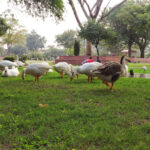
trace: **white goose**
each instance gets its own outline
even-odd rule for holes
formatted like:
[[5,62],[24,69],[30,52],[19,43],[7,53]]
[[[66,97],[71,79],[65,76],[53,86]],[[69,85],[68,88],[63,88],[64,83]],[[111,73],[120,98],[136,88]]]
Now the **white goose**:
[[72,80],[76,74],[84,74],[88,76],[88,82],[91,82],[93,77],[97,76],[95,75],[96,74],[92,72],[92,70],[96,69],[98,69],[96,68],[102,65],[102,63],[96,62],[92,62],[90,63],[86,63],[81,66],[75,68],[74,72],[73,70],[71,81],[72,81]]
[[8,60],[2,60],[0,63],[0,70],[4,70],[5,67],[12,68],[13,66],[17,67],[17,64],[14,62],[12,62]]
[[72,69],[73,69],[71,64],[69,64],[65,62],[60,62],[56,64],[52,67],[56,70],[56,72],[60,73],[61,77],[62,79],[63,77],[63,73],[65,73],[71,76],[72,74]]
[[16,60],[17,65],[20,67],[24,66],[25,65],[22,61]]
[[48,63],[44,62],[45,63],[33,63],[29,65],[25,68],[23,69],[22,74],[22,78],[24,81],[25,74],[29,74],[35,77],[35,81],[38,81],[39,80],[39,76],[40,77],[46,73],[47,71],[48,73],[48,70],[52,68]]
[[16,69],[13,65],[12,69],[10,69],[7,67],[6,66],[3,72],[2,71],[2,76],[5,77],[14,77],[19,75],[19,71],[17,67]]

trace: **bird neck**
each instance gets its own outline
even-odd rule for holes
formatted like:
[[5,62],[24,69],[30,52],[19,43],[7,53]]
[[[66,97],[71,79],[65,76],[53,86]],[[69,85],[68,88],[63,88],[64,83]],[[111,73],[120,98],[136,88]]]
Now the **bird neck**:
[[125,68],[125,56],[122,56],[120,62],[120,64],[124,66]]

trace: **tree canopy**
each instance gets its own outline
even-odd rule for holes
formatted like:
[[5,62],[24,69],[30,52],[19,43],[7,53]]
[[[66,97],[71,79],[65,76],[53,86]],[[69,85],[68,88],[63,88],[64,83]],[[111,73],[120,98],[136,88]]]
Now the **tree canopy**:
[[117,33],[125,43],[128,44],[129,52],[129,56],[131,56],[131,47],[134,43],[138,45],[140,49],[141,53],[141,57],[144,57],[144,51],[147,45],[149,44],[150,40],[150,3],[147,3],[147,0],[142,1],[138,1],[130,0],[132,1],[128,1],[128,3],[124,4],[123,7],[119,8],[110,15],[109,20],[110,23],[113,27]]
[[13,2],[17,5],[21,5],[26,8],[27,12],[33,16],[36,16],[44,18],[49,15],[55,17],[57,19],[62,19],[62,15],[64,11],[64,5],[62,0],[10,0],[8,1]]
[[4,35],[9,27],[7,24],[5,19],[0,17],[0,36]]
[[5,35],[2,36],[2,44],[6,44],[8,49],[8,56],[10,53],[11,47],[15,45],[16,44],[24,44],[26,39],[26,36],[27,32],[25,28],[19,24],[17,19],[16,19],[12,16],[7,18],[6,19],[6,23],[7,23],[9,27]]
[[81,29],[79,33],[79,35],[83,38],[87,39],[89,41],[94,45],[97,50],[97,53],[99,57],[99,53],[98,46],[100,42],[100,41],[104,40],[108,42],[112,42],[111,43],[115,41],[116,37],[116,35],[111,28],[105,28],[104,24],[101,24],[94,21],[90,21],[86,23]]
[[39,35],[33,30],[28,36],[26,41],[26,45],[28,48],[28,49],[33,51],[37,50],[41,48],[44,48],[45,47],[45,43],[46,43],[45,37],[42,37]]
[[77,32],[73,30],[66,30],[68,31],[64,31],[62,34],[56,35],[56,41],[58,44],[59,45],[64,47],[65,48],[69,49],[73,47],[75,39],[76,39]]

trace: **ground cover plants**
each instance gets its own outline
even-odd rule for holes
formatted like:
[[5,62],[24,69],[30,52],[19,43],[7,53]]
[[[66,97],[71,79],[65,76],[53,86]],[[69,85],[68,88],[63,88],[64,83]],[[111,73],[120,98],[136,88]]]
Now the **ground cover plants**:
[[[71,84],[67,74],[62,80],[57,72],[53,72],[41,77],[40,82],[34,82],[34,78],[30,76],[26,76],[24,82],[21,78],[21,76],[9,78],[4,78],[0,77],[0,150],[80,150],[150,150],[150,79],[136,78],[122,78],[115,83],[113,93],[99,80],[95,78],[93,83],[88,83],[86,76],[80,74],[79,79],[75,78]],[[39,104],[48,104],[48,107],[39,107]]]

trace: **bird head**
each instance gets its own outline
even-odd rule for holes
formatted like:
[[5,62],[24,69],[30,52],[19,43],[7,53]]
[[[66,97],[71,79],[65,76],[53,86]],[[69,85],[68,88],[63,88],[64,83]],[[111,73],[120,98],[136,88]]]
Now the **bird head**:
[[125,55],[123,55],[120,60],[120,64],[125,65],[125,61],[131,62],[131,60]]

